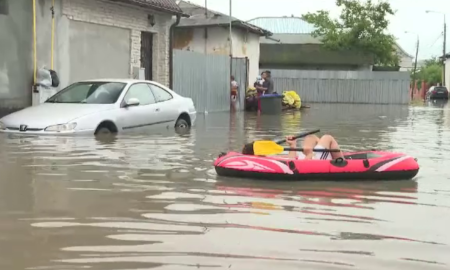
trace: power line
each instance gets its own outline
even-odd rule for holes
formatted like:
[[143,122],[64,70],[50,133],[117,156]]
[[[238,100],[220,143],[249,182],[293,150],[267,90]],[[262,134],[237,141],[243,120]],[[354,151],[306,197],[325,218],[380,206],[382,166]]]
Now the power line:
[[432,48],[441,37],[443,36],[441,32],[438,37],[436,39],[432,44],[432,45],[428,47],[431,48]]

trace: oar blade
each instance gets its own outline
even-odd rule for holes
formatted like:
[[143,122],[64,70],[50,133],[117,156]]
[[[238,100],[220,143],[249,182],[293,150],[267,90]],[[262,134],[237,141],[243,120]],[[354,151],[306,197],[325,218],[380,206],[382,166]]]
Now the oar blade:
[[276,143],[277,142],[269,141],[257,141],[253,143],[253,150],[255,155],[272,155],[282,153],[284,150],[284,148]]

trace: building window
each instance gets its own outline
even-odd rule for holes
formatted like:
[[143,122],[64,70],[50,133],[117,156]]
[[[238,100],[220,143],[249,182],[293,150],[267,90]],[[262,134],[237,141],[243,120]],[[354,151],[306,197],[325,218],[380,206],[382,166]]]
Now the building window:
[[0,15],[8,15],[9,13],[8,4],[8,0],[0,0]]

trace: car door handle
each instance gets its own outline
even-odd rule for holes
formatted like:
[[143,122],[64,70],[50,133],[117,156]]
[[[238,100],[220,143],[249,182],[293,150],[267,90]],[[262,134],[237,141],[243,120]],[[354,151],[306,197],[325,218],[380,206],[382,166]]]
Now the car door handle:
[[158,108],[156,109],[154,110],[158,112],[161,110]]

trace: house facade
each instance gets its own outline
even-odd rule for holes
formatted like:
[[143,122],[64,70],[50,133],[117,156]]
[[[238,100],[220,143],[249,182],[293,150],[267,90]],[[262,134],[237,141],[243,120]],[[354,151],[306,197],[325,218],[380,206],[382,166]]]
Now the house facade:
[[[31,105],[32,86],[35,82],[34,78],[35,70],[44,67],[53,69],[58,73],[61,82],[59,89],[75,81],[96,78],[129,78],[135,76],[134,68],[146,68],[146,78],[168,85],[170,84],[170,28],[174,24],[173,15],[182,16],[182,11],[173,0],[55,0],[53,7],[52,0],[0,0],[0,36],[4,37],[0,41],[0,110],[6,111],[18,109]],[[54,28],[52,24],[52,14],[54,19]],[[36,36],[32,35],[36,28]]]
[[231,55],[237,58],[248,58],[249,62],[248,75],[251,82],[259,74],[260,48],[260,37],[272,34],[261,28],[212,10],[208,10],[203,7],[184,1],[180,1],[179,6],[185,14],[189,14],[190,18],[182,18],[174,33],[174,49],[183,50],[207,54],[211,54],[230,55],[230,32],[229,25],[232,20],[231,43],[232,50]]

